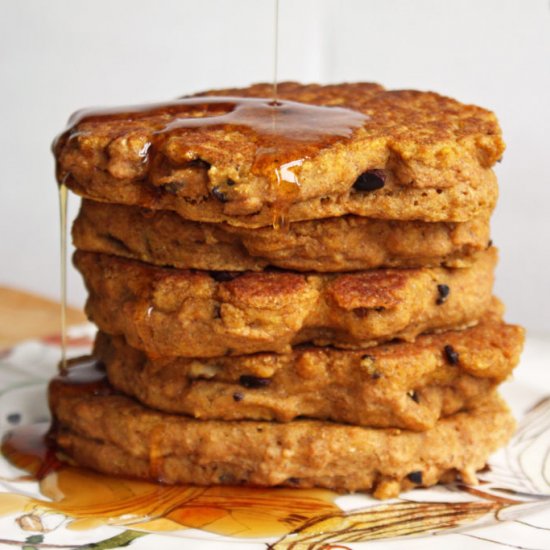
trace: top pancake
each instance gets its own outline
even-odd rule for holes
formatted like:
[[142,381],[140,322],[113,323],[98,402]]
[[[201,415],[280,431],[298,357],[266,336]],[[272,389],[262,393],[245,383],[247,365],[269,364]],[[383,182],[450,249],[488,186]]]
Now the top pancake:
[[271,87],[264,83],[247,88],[204,92],[202,96],[166,104],[81,113],[72,118],[71,126],[57,141],[54,150],[58,165],[58,180],[79,194],[96,200],[178,211],[183,218],[251,227],[267,226],[283,215],[288,222],[349,214],[388,219],[415,219],[429,221],[466,221],[493,209],[497,195],[496,182],[490,167],[500,158],[504,147],[496,118],[491,112],[431,93],[407,90],[387,91],[377,84],[363,83],[325,86],[284,83],[279,86],[279,106],[272,106],[269,100],[223,99],[211,97],[271,98]]

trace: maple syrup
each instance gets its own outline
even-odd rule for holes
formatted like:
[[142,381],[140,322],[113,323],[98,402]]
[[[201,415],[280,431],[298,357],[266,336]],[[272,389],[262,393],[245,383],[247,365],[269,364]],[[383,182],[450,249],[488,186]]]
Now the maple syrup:
[[[202,487],[171,485],[102,474],[70,463],[56,447],[55,434],[58,428],[55,422],[50,427],[45,423],[19,427],[8,433],[2,443],[2,455],[13,465],[28,472],[29,476],[18,478],[17,481],[36,480],[44,500],[29,497],[27,504],[42,510],[62,513],[72,518],[70,529],[89,529],[103,524],[116,525],[130,525],[134,528],[153,532],[197,528],[221,535],[247,537],[265,537],[283,535],[292,531],[295,527],[312,518],[340,511],[334,502],[338,495],[328,490],[316,489],[259,488],[222,486]],[[99,395],[115,391],[109,385],[102,364],[90,356],[68,360],[68,367],[51,381],[51,385],[62,384],[62,391]],[[14,512],[21,508],[21,497],[14,500]]]
[[327,107],[282,100],[275,101],[265,98],[225,97],[212,96],[184,98],[161,104],[94,110],[79,111],[70,118],[70,128],[57,139],[54,148],[85,133],[85,125],[99,122],[150,119],[155,128],[150,142],[142,148],[143,162],[149,166],[148,179],[154,179],[154,172],[160,165],[155,159],[165,141],[172,136],[205,130],[222,129],[229,132],[237,130],[248,136],[256,148],[252,171],[255,175],[264,176],[278,184],[278,194],[283,197],[297,193],[299,182],[298,169],[305,160],[338,141],[352,136],[355,130],[363,126],[368,116],[343,107]]
[[58,189],[60,228],[60,284],[61,300],[60,319],[61,341],[61,360],[60,365],[62,370],[66,369],[67,365],[67,218],[68,196],[68,190],[64,182],[61,182]]
[[278,45],[279,23],[279,0],[274,0],[274,54],[273,77],[273,102],[277,103],[278,96],[277,91],[278,65]]
[[[88,529],[105,524],[123,526],[131,525],[133,529],[157,532],[196,528],[226,536],[253,537],[283,536],[310,519],[340,511],[333,501],[338,495],[327,490],[313,489],[270,489],[220,486],[202,487],[166,485],[127,478],[104,475],[57,460],[47,423],[16,428],[6,436],[2,445],[2,453],[13,465],[30,473],[32,479],[37,480],[44,499],[25,497],[25,503],[20,495],[13,499],[13,511],[3,506],[4,512],[17,512],[28,507],[65,514],[71,518],[69,529]],[[80,375],[69,377],[70,383],[85,382]]]
[[[144,180],[152,184],[161,180],[166,169],[163,157],[163,145],[172,137],[220,129],[227,135],[234,131],[245,135],[247,146],[254,147],[254,155],[251,167],[251,174],[268,182],[275,216],[274,225],[278,225],[277,220],[280,211],[282,215],[300,194],[300,168],[305,161],[337,142],[351,137],[357,129],[363,127],[368,119],[367,115],[347,108],[320,106],[279,99],[240,97],[205,96],[179,99],[168,103],[98,110],[86,110],[75,113],[69,121],[70,127],[54,142],[54,149],[58,150],[73,139],[86,133],[86,128],[95,123],[108,121],[124,123],[149,118],[147,126],[153,129],[148,141],[142,148],[140,154],[146,173]],[[188,167],[200,163],[209,167],[208,159],[196,158],[185,162]],[[226,201],[225,194],[215,187],[211,191],[222,203]],[[200,141],[200,136],[192,135],[188,143]],[[69,176],[58,169],[58,179]],[[228,187],[235,184],[227,178]],[[190,153],[182,150],[183,156]]]
[[67,363],[67,368],[63,370],[55,377],[51,380],[50,384],[62,384],[65,388],[65,392],[69,387],[72,394],[83,393],[97,395],[105,395],[114,393],[114,389],[109,384],[103,364],[92,356],[84,356],[69,360]]

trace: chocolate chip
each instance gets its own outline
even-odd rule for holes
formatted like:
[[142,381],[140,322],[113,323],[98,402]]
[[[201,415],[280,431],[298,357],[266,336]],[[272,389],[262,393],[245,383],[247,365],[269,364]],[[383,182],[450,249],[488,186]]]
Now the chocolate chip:
[[227,179],[226,184],[227,186],[231,187],[235,185],[235,181],[234,181],[231,179]]
[[417,403],[419,403],[420,400],[418,394],[413,390],[410,391],[406,393],[411,399]]
[[287,483],[294,485],[298,485],[300,483],[300,479],[296,477],[291,477],[286,479]]
[[190,161],[185,165],[188,167],[195,167],[204,169],[208,170],[211,166],[211,164],[210,163],[200,158],[197,158]]
[[240,392],[237,392],[233,394],[233,399],[235,402],[239,402],[243,400],[244,398],[244,394]]
[[384,187],[386,176],[385,171],[378,169],[373,169],[375,170],[370,170],[363,173],[358,177],[352,187],[357,191],[362,192],[373,191]]
[[493,245],[493,241],[491,238],[488,242],[487,247],[488,248],[492,247]]
[[361,357],[361,366],[365,368],[371,379],[375,380],[380,379],[382,375],[376,371],[375,364],[375,357],[368,354],[366,354]]
[[501,163],[503,159],[501,156],[499,159],[498,158],[496,162],[498,163]]
[[416,484],[422,484],[423,480],[423,476],[421,471],[413,471],[407,475],[407,478],[412,482]]
[[166,184],[162,186],[162,189],[168,193],[173,195],[177,195],[182,188],[184,187],[184,183],[180,182],[172,182]]
[[271,383],[271,379],[267,378],[263,378],[250,375],[242,375],[239,379],[239,384],[246,388],[255,389],[265,387]]
[[355,315],[360,318],[363,318],[368,315],[370,311],[380,312],[385,310],[385,307],[381,306],[377,306],[379,307],[369,308],[361,307],[355,308],[352,310],[354,314]]
[[236,480],[236,479],[233,473],[228,472],[226,473],[222,473],[219,477],[219,482],[223,484],[235,484]]
[[459,362],[459,355],[454,349],[451,345],[445,345],[444,349],[444,353],[446,358],[449,363],[449,364],[454,366],[458,364]]
[[221,317],[221,306],[218,304],[217,303],[214,307],[213,314],[213,318],[216,319],[220,319]]
[[225,193],[222,192],[219,188],[220,187],[214,187],[211,192],[214,197],[219,201],[223,203],[227,203],[228,199]]
[[437,306],[438,305],[442,305],[447,299],[450,293],[450,288],[448,285],[444,284],[438,284],[437,287],[438,293],[439,295],[436,301]]
[[208,271],[211,278],[218,282],[228,282],[233,280],[238,277],[242,274],[241,272],[227,271]]
[[7,419],[8,423],[13,425],[18,424],[20,423],[21,419],[22,418],[20,413],[11,413],[7,415]]

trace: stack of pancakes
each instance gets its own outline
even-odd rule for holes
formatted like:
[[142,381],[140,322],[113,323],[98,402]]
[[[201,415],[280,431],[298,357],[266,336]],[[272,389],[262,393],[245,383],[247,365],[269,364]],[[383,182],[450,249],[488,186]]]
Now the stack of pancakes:
[[[55,145],[59,181],[85,198],[73,229],[76,264],[88,288],[87,314],[99,328],[94,350],[95,371],[80,361],[50,383],[50,398],[58,446],[76,462],[109,473],[156,479],[169,483],[316,486],[348,491],[370,490],[379,498],[394,496],[401,490],[460,478],[471,483],[491,452],[506,442],[515,425],[496,389],[517,364],[523,341],[523,329],[502,322],[502,305],[491,295],[497,254],[489,239],[489,219],[497,198],[497,184],[492,168],[505,148],[493,113],[433,93],[385,90],[376,84],[310,85],[280,84],[278,102],[226,98],[271,98],[270,85],[205,93],[203,98],[141,108],[79,114]],[[275,124],[270,130],[261,118],[275,111]]]

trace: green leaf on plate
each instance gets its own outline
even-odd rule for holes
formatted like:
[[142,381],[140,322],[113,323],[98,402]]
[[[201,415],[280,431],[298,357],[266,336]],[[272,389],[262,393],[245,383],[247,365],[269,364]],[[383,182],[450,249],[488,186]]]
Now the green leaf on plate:
[[78,547],[77,548],[81,550],[105,550],[128,546],[134,540],[149,533],[140,532],[131,530],[128,530],[108,539],[98,542],[86,544]]
[[44,539],[43,535],[31,535],[25,539],[25,543],[30,545],[42,543]]

